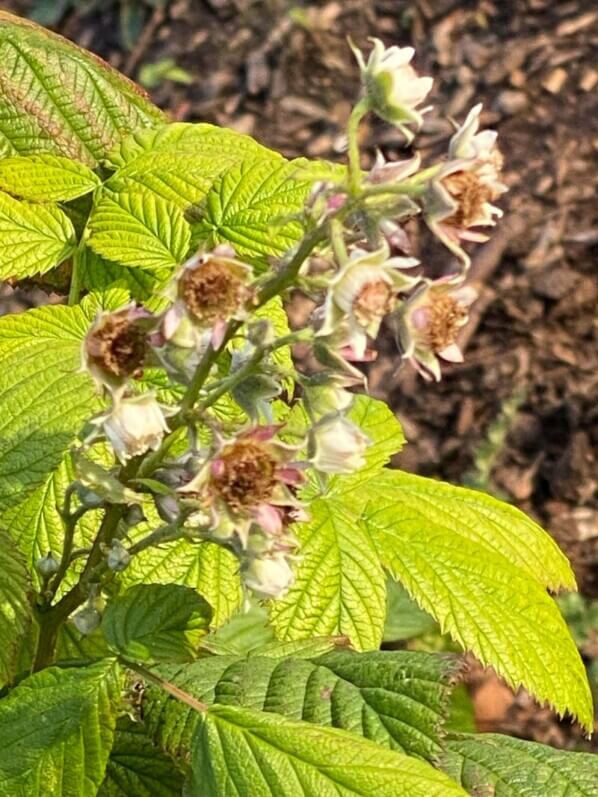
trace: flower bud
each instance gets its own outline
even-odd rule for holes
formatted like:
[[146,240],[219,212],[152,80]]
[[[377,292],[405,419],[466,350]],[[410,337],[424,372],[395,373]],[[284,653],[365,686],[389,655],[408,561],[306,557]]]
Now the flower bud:
[[328,415],[345,411],[349,409],[354,399],[354,395],[344,388],[360,383],[361,380],[347,378],[340,374],[328,374],[322,372],[313,376],[309,384],[304,386],[304,400],[312,417],[319,418]]
[[91,606],[86,606],[72,617],[72,622],[80,633],[86,636],[92,634],[99,626],[101,622],[101,613],[95,608]]
[[35,564],[36,571],[44,578],[47,579],[56,574],[59,568],[59,563],[52,555],[49,551],[46,556],[38,559]]
[[309,459],[316,470],[325,473],[349,474],[365,465],[364,453],[370,441],[360,428],[346,418],[337,414],[323,419],[315,425],[309,433],[308,448]]
[[146,393],[138,396],[123,398],[118,401],[107,415],[102,418],[104,431],[113,448],[116,455],[123,464],[131,458],[142,454],[151,449],[156,451],[159,447],[164,433],[169,431],[162,408],[151,393]]
[[113,540],[112,544],[107,556],[107,565],[109,569],[115,572],[121,572],[125,570],[131,561],[131,556],[127,550],[119,540]]
[[361,74],[365,95],[371,109],[384,120],[397,126],[410,142],[414,135],[404,125],[414,124],[418,130],[423,122],[422,115],[426,110],[416,110],[430,92],[433,82],[432,77],[419,77],[410,64],[414,54],[413,48],[409,47],[402,48],[395,46],[386,49],[380,39],[371,39],[374,46],[366,63],[361,52],[356,47],[352,48],[360,67]]
[[294,582],[294,575],[285,553],[277,553],[261,558],[252,558],[244,568],[242,574],[244,585],[253,591],[257,597],[265,599],[273,599],[282,597],[288,590]]

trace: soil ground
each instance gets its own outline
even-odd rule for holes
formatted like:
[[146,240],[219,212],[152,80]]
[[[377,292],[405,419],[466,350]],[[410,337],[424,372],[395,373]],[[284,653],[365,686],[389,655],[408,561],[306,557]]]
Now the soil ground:
[[[596,197],[598,141],[598,11],[591,0],[417,0],[330,0],[324,3],[277,0],[199,0],[45,3],[54,12],[56,29],[137,79],[141,67],[170,57],[192,77],[188,85],[165,81],[152,92],[153,99],[179,120],[203,120],[234,127],[289,155],[342,158],[343,128],[358,87],[357,69],[345,39],[349,35],[363,48],[369,35],[400,45],[414,44],[419,71],[435,76],[434,104],[416,145],[428,159],[442,153],[453,130],[447,116],[461,121],[471,104],[484,102],[483,124],[498,129],[510,192],[501,204],[506,214],[491,243],[475,252],[472,276],[481,294],[465,332],[466,362],[447,369],[442,383],[430,385],[397,368],[397,354],[390,339],[382,341],[379,359],[369,374],[373,392],[388,399],[404,423],[410,444],[397,461],[403,468],[457,482],[474,481],[514,502],[548,528],[573,561],[583,595],[598,599],[598,308]],[[491,675],[473,671],[471,679],[479,725],[567,747],[579,740],[579,734],[533,704],[523,692],[515,697]],[[389,158],[408,155],[394,129],[371,122],[362,139],[371,156],[379,146]],[[450,269],[451,263],[425,237],[414,240],[415,253],[426,257],[439,274]],[[44,5],[40,0],[16,0],[1,5],[24,14]],[[583,650],[588,659],[598,657],[598,628]]]

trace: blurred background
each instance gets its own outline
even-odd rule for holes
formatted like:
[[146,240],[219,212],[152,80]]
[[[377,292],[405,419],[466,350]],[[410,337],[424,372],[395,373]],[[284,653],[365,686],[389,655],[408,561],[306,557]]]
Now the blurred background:
[[[389,401],[404,425],[409,444],[395,464],[408,470],[478,487],[516,504],[548,528],[573,562],[581,593],[559,599],[598,692],[598,304],[596,199],[598,140],[598,7],[590,0],[331,0],[319,2],[278,0],[2,0],[2,8],[32,18],[98,54],[147,88],[154,101],[179,121],[206,121],[233,127],[288,155],[343,159],[344,127],[359,86],[357,66],[347,44],[348,35],[362,48],[373,35],[388,44],[414,45],[418,71],[435,76],[434,106],[415,145],[426,159],[443,154],[453,129],[449,117],[461,122],[472,104],[484,102],[483,124],[497,129],[511,192],[501,199],[505,215],[490,243],[475,252],[471,278],[481,294],[463,334],[466,362],[447,368],[442,383],[429,385],[404,369],[397,372],[398,355],[390,337],[381,341],[379,357],[369,374],[372,393]],[[593,749],[578,729],[535,704],[523,690],[514,696],[491,672],[483,672],[472,660],[467,685],[455,707],[454,721],[460,728],[500,731],[567,748]],[[387,630],[388,645],[440,649],[449,646],[430,620],[395,590]],[[363,145],[372,159],[377,146],[391,159],[410,155],[396,130],[372,121],[363,128]],[[413,250],[438,275],[451,269],[447,256],[415,228],[410,230]],[[33,303],[49,300],[36,292],[10,300]]]

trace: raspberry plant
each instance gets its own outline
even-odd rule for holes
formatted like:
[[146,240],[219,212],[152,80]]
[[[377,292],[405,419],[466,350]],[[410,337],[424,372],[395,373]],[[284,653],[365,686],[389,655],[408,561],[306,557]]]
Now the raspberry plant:
[[[389,459],[405,444],[401,426],[387,406],[368,397],[361,362],[369,361],[383,320],[396,337],[397,355],[427,378],[441,378],[441,360],[460,360],[456,337],[472,300],[463,240],[479,240],[501,211],[493,204],[504,190],[494,132],[478,130],[480,106],[457,128],[444,161],[421,168],[418,157],[362,169],[356,129],[365,113],[375,113],[413,139],[432,80],[417,76],[410,63],[414,51],[375,43],[369,58],[356,50],[364,86],[348,124],[349,165],[286,159],[246,136],[205,124],[172,124],[136,87],[99,60],[40,28],[0,12],[0,267],[2,278],[41,283],[68,294],[68,302],[0,318],[2,437],[0,444],[0,641],[0,794],[10,797],[337,795],[427,797],[456,795],[591,795],[598,773],[595,759],[497,735],[451,734],[445,729],[450,695],[463,667],[459,655],[380,650],[387,608],[387,579],[397,581],[459,647],[591,731],[592,701],[582,661],[550,592],[576,589],[572,569],[549,535],[521,512],[484,494],[388,468]],[[452,274],[434,281],[409,253],[403,221],[420,215],[460,263]],[[283,300],[298,290],[313,300],[314,312],[306,327],[290,330]],[[249,604],[267,611],[268,627],[251,632]],[[295,343],[311,356],[311,368],[298,370],[290,354]]]

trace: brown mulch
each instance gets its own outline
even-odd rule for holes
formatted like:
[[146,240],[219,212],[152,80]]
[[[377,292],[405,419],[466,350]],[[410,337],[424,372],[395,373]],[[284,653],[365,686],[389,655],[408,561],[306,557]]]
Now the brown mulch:
[[[505,220],[494,243],[478,250],[474,267],[481,294],[467,338],[466,363],[449,367],[441,384],[429,385],[398,368],[393,341],[385,340],[369,378],[375,394],[386,397],[404,421],[410,444],[397,463],[408,469],[458,482],[473,468],[491,425],[515,395],[520,405],[507,425],[505,445],[497,452],[490,486],[546,525],[572,560],[583,594],[598,599],[598,284],[595,261],[598,245],[595,204],[598,140],[597,87],[598,11],[589,0],[418,0],[333,0],[318,2],[285,2],[281,0],[178,0],[154,7],[139,1],[145,12],[143,31],[131,50],[122,49],[115,3],[82,2],[62,16],[57,29],[136,78],[140,66],[169,56],[194,77],[190,86],[164,82],[152,95],[175,119],[212,121],[248,133],[289,156],[342,158],[343,128],[358,86],[357,69],[346,42],[348,34],[362,47],[371,34],[391,43],[415,45],[420,72],[436,76],[434,105],[417,144],[427,158],[442,154],[452,130],[448,117],[461,120],[473,103],[484,101],[483,123],[498,129],[511,191],[504,199]],[[520,735],[567,746],[562,728],[546,718],[521,695],[485,728],[512,731],[513,715]],[[377,145],[390,157],[406,157],[397,132],[373,121],[364,131],[364,143],[372,155]],[[451,264],[424,236],[414,244],[438,272],[450,269]],[[25,14],[35,3],[20,0],[4,4]]]

